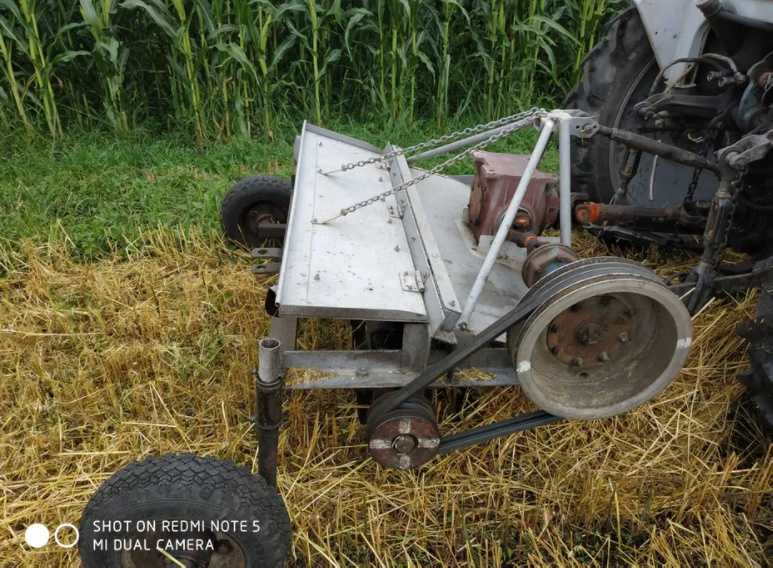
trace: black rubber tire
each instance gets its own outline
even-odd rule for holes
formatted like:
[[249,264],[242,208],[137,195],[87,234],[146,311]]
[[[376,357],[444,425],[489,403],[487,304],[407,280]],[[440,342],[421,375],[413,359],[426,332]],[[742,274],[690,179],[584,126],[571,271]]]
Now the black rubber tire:
[[[583,75],[581,81],[568,96],[565,102],[565,108],[579,109],[597,117],[601,125],[617,127],[620,121],[621,112],[628,112],[626,105],[632,86],[641,82],[643,73],[657,73],[654,55],[639,14],[633,7],[615,17],[606,27],[604,37],[590,52],[583,63]],[[572,169],[572,191],[587,193],[591,200],[608,203],[614,193],[617,184],[613,176],[617,175],[610,166],[610,140],[601,136],[596,136],[588,140],[573,144]]]
[[222,227],[226,236],[232,241],[252,248],[260,246],[266,241],[266,237],[259,234],[250,226],[249,217],[252,211],[260,211],[269,214],[279,222],[286,223],[289,214],[292,192],[292,187],[288,180],[279,177],[259,175],[242,179],[229,190],[222,201],[220,210]]
[[[94,521],[128,520],[133,521],[156,519],[158,523],[165,519],[201,520],[207,523],[213,520],[243,520],[250,523],[248,531],[229,532],[223,533],[241,549],[247,568],[281,567],[285,565],[291,544],[291,528],[288,514],[280,495],[262,479],[232,462],[187,454],[169,454],[129,464],[117,472],[100,487],[90,500],[81,518],[79,548],[84,568],[123,568],[120,557],[122,553],[109,546],[109,550],[94,550],[96,540],[107,538],[110,544],[114,539],[129,538],[130,532],[95,532]],[[254,532],[253,520],[259,523],[259,532]],[[148,542],[157,542],[150,536]]]
[[752,349],[749,354],[750,370],[747,374],[741,376],[741,380],[747,390],[744,402],[750,409],[752,415],[756,416],[763,432],[767,435],[769,440],[773,440],[773,352],[756,349]]
[[[751,416],[756,416],[763,432],[768,438],[773,440],[773,335],[768,329],[768,333],[754,334],[743,334],[750,342],[748,354],[750,366],[749,371],[739,377],[746,388],[746,396],[742,402],[749,408]],[[773,314],[773,295],[762,290],[759,296],[756,317],[757,321],[770,321]]]

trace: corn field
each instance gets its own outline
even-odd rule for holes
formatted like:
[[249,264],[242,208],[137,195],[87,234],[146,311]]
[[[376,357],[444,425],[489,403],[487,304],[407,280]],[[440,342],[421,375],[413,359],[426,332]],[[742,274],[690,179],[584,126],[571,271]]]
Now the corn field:
[[273,137],[279,122],[302,117],[322,124],[331,115],[381,122],[423,120],[443,122],[467,113],[491,118],[537,102],[558,101],[578,78],[583,58],[595,42],[605,22],[625,5],[624,0],[295,0],[0,0],[0,122],[57,138],[70,126],[104,126],[123,133],[146,122],[190,130],[198,142],[239,135]]

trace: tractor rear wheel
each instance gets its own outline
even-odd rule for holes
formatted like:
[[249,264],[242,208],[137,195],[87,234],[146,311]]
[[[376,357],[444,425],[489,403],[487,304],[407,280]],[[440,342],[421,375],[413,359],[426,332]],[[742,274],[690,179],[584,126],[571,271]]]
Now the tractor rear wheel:
[[762,432],[769,440],[773,440],[773,295],[761,289],[757,309],[756,318],[741,325],[738,330],[739,334],[749,341],[749,360],[750,366],[749,371],[739,377],[741,381],[747,388],[747,396],[745,400],[745,406],[749,407],[760,423]]
[[[648,96],[659,71],[645,28],[636,9],[632,8],[621,13],[609,23],[601,40],[590,52],[583,64],[583,75],[579,83],[566,99],[564,107],[582,110],[596,117],[602,125],[634,131],[638,131],[643,124],[634,106]],[[620,171],[625,158],[625,147],[602,136],[595,136],[589,140],[575,143],[573,150],[572,191],[586,193],[592,201],[608,203],[620,184]],[[631,181],[628,194],[631,204],[655,207],[665,207],[680,204],[692,179],[694,169],[643,154],[637,174]],[[674,145],[695,151],[697,149],[686,133],[676,137],[667,131],[656,134],[644,134]],[[705,171],[700,178],[695,198],[709,199],[716,188],[716,180]]]

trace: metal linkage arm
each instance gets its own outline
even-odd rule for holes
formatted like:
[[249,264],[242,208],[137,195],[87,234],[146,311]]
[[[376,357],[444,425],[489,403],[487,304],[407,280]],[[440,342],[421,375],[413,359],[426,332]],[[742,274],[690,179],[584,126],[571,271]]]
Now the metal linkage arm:
[[710,161],[699,155],[684,149],[649,138],[629,131],[599,125],[598,133],[612,140],[623,144],[661,157],[665,159],[696,168],[701,168],[719,175],[719,166],[714,162]]

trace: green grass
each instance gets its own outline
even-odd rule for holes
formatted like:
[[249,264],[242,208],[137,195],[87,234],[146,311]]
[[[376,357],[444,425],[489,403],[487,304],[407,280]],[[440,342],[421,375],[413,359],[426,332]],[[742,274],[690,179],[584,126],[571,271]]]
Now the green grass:
[[[143,230],[161,225],[186,228],[194,226],[207,230],[218,229],[218,206],[227,189],[240,178],[257,173],[266,173],[290,177],[293,172],[292,148],[294,137],[301,126],[285,125],[272,142],[243,139],[211,143],[199,149],[194,139],[183,134],[140,131],[123,136],[96,131],[71,134],[55,143],[41,139],[9,138],[0,167],[0,241],[17,248],[26,238],[38,243],[64,231],[72,242],[77,256],[87,260],[136,240]],[[333,129],[380,145],[390,141],[406,146],[442,133],[432,122],[393,126],[388,130],[375,125],[342,122],[328,126]],[[499,151],[528,152],[536,136],[534,130],[521,132],[491,147]],[[471,160],[454,167],[451,173],[472,173]],[[555,169],[555,151],[545,158],[545,169]],[[476,119],[449,125],[444,131],[474,124]]]

